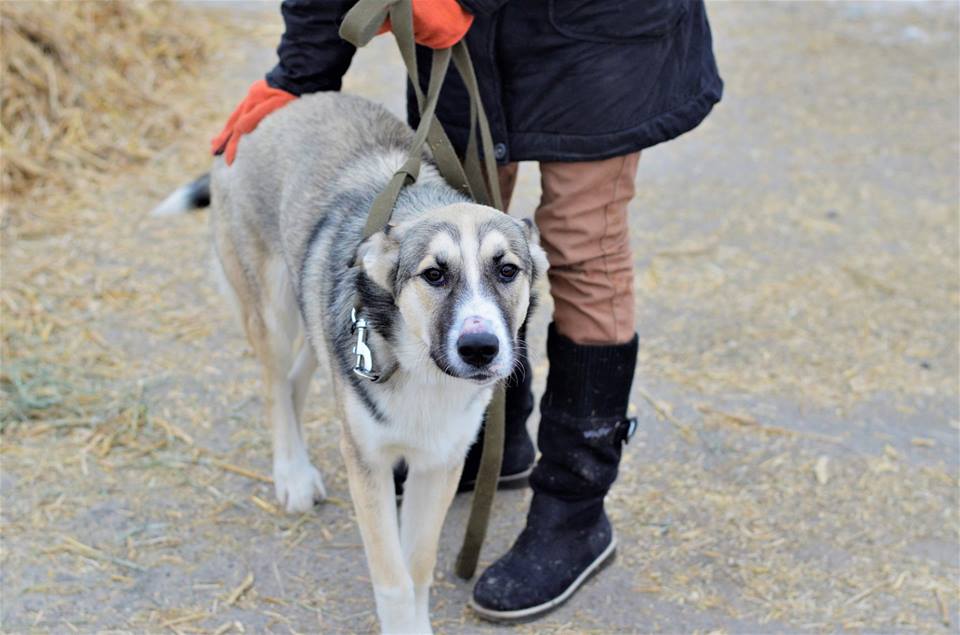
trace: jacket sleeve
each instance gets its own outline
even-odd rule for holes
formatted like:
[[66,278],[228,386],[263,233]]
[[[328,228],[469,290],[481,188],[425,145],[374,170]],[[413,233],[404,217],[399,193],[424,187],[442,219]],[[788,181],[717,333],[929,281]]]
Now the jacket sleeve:
[[487,16],[498,10],[508,0],[459,0],[460,4],[469,12],[474,15],[481,16]]
[[285,30],[277,50],[279,62],[266,76],[267,83],[272,87],[283,90],[298,96],[312,92],[340,90],[343,76],[348,69],[356,48],[339,37],[339,28],[344,16],[355,0],[283,0],[281,7]]

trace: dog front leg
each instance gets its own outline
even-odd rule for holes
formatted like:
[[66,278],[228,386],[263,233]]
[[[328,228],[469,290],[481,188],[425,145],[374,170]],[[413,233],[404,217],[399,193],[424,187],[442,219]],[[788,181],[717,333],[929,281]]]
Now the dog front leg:
[[416,618],[414,586],[403,559],[398,526],[392,469],[390,465],[374,466],[363,460],[357,447],[349,438],[349,433],[345,430],[341,440],[341,450],[347,470],[349,487],[364,547],[374,592],[382,633],[417,634],[430,632],[429,620],[425,624]]
[[272,423],[273,449],[273,474],[276,496],[288,513],[302,513],[310,510],[315,502],[327,497],[320,472],[311,464],[304,441],[303,433],[294,402],[294,385],[287,377],[279,378],[277,373],[267,372],[265,382],[268,386],[267,403],[268,416]]
[[404,489],[405,493],[401,509],[401,541],[405,560],[413,582],[416,601],[417,622],[429,628],[429,595],[436,563],[439,538],[445,517],[455,494],[463,463],[458,461],[454,467],[441,467],[424,471],[413,469],[408,476]]
[[[293,388],[294,413],[298,422],[303,421],[303,412],[309,386],[313,376],[318,366],[318,362],[312,345],[307,341],[303,341],[295,362],[288,378]],[[302,433],[302,423],[301,424],[301,435]]]

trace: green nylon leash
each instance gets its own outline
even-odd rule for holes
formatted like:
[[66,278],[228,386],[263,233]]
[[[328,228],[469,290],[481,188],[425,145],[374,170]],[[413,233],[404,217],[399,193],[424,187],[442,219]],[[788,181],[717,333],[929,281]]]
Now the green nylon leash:
[[[364,240],[387,226],[402,188],[416,182],[427,145],[441,174],[450,185],[482,204],[503,210],[491,132],[481,99],[477,80],[466,43],[462,40],[449,49],[434,50],[426,96],[420,86],[413,29],[411,0],[359,0],[346,15],[340,29],[340,37],[358,47],[365,46],[376,34],[388,16],[403,60],[417,97],[420,120],[407,158],[372,204],[363,233]],[[502,383],[498,383],[487,411],[481,459],[463,543],[455,567],[456,574],[464,580],[474,576],[488,526],[503,456],[505,415],[505,392]],[[470,128],[465,159],[461,162],[435,114],[441,86],[448,70],[451,59],[464,81],[470,101]],[[478,147],[477,128],[483,153],[482,160]]]

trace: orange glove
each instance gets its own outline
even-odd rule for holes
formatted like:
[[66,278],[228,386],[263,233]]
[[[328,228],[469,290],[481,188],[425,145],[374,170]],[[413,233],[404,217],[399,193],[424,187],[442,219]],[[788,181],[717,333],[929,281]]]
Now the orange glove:
[[[412,0],[414,38],[418,44],[435,49],[442,49],[451,47],[463,38],[472,24],[474,17],[463,8],[457,0]],[[377,34],[381,34],[391,30],[390,20],[388,17]]]
[[264,117],[296,98],[296,96],[288,92],[270,87],[265,80],[259,80],[250,87],[247,95],[232,113],[223,129],[211,142],[211,151],[215,156],[224,152],[226,162],[229,166],[234,161],[239,141],[242,135],[252,132]]

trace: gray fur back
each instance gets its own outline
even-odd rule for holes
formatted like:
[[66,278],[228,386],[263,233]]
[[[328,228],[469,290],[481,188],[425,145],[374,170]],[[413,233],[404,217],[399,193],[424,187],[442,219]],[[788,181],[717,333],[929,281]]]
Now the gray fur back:
[[[231,202],[236,204],[231,211],[236,220],[257,225],[266,239],[283,243],[283,247],[296,261],[301,256],[310,215],[303,209],[324,202],[341,186],[338,182],[346,178],[344,167],[362,157],[392,152],[405,152],[413,138],[410,129],[379,105],[359,97],[332,92],[303,96],[265,118],[255,130],[241,139],[236,160],[230,167],[218,159],[212,173],[213,196],[227,192]],[[374,187],[383,175],[370,175]]]

